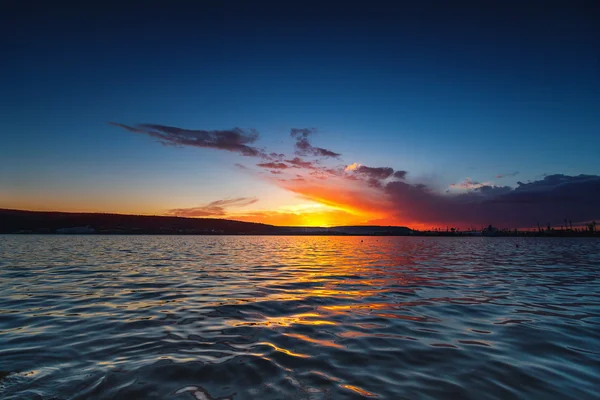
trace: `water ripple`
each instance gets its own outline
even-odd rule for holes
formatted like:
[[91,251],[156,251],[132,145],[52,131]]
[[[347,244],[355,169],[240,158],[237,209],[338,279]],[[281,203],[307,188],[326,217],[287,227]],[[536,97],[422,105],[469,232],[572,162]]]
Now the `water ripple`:
[[431,398],[500,399],[512,398],[596,399],[600,373],[600,241],[591,239],[329,237],[89,236],[0,236],[0,397],[7,399],[146,399],[163,398],[208,400],[243,399],[336,399],[340,398],[423,399]]

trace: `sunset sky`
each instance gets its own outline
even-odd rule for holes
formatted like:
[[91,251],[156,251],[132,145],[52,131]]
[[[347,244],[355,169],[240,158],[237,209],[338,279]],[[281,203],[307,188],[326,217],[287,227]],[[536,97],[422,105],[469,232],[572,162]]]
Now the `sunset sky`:
[[503,227],[532,227],[538,223],[584,222],[600,218],[600,31],[596,2],[415,2],[412,6],[367,2],[363,6],[327,7],[317,2],[269,4],[222,2],[166,2],[102,2],[66,8],[50,1],[37,4],[10,0],[0,5],[3,51],[0,79],[2,90],[2,144],[0,148],[0,208],[67,211],[83,211],[227,218],[281,225],[337,225],[360,224],[403,225],[418,228],[452,225],[464,228],[492,224]]

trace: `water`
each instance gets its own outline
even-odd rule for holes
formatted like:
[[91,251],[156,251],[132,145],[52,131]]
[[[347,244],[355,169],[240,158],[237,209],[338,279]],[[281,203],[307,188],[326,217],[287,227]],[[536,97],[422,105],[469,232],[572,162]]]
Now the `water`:
[[357,398],[413,399],[442,398],[483,399],[599,399],[600,377],[600,239],[344,237],[106,236],[0,236],[0,371],[0,399],[334,399]]

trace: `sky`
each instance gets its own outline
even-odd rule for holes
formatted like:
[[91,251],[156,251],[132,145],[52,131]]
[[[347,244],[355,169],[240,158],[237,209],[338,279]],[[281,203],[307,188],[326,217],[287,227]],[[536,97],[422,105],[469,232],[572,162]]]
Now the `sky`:
[[367,2],[353,6],[324,5],[318,2],[268,4],[229,1],[185,2],[83,2],[79,4],[7,0],[0,5],[3,59],[0,69],[1,104],[0,208],[227,218],[281,225],[324,226],[360,224],[402,225],[420,229],[450,226],[464,228],[488,226],[527,228],[542,224],[584,223],[600,217],[600,27],[597,23],[598,7],[593,1],[453,2],[439,1]]

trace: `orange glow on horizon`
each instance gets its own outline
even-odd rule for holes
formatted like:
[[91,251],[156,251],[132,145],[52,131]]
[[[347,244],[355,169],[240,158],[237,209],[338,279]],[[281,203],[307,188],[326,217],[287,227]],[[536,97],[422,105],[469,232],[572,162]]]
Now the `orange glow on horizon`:
[[297,212],[284,210],[270,211],[260,211],[228,215],[226,218],[247,222],[255,222],[278,226],[324,227],[344,225],[364,224],[368,220],[359,215],[355,215],[345,211],[328,208],[318,210]]

